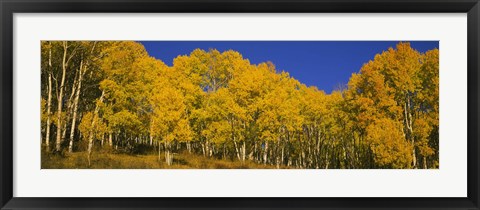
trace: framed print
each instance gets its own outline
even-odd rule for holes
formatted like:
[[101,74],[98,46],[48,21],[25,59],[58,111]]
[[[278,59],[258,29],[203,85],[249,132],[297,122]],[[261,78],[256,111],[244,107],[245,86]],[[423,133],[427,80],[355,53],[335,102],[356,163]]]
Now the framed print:
[[478,209],[478,70],[478,11],[478,1],[342,1],[208,1],[112,1],[2,1],[1,76],[1,209],[67,209],[74,208],[97,209],[271,209],[276,208],[299,209],[344,209],[377,208],[416,209]]

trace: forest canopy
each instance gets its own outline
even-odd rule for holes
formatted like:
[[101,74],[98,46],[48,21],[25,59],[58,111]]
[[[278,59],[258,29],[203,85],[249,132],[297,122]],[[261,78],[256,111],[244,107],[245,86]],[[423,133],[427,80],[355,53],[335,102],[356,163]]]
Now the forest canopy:
[[346,169],[415,169],[439,168],[439,50],[435,49],[422,53],[412,48],[408,42],[401,42],[395,47],[380,53],[363,65],[357,73],[353,73],[345,87],[328,94],[314,86],[307,86],[294,78],[287,72],[278,70],[272,62],[253,64],[238,52],[233,50],[224,51],[196,49],[189,54],[176,57],[171,66],[149,55],[142,44],[132,41],[41,41],[41,132],[42,158],[53,155],[59,156],[61,160],[75,153],[86,154],[85,162],[89,166],[95,162],[93,153],[129,155],[142,158],[152,154],[158,157],[155,161],[171,166],[179,163],[174,155],[187,154],[191,157],[201,156],[210,160],[225,160],[279,168]]

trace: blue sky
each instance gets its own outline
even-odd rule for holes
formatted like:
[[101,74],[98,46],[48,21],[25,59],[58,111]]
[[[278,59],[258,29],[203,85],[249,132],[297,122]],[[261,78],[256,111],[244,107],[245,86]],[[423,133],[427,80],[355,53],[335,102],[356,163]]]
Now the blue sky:
[[[352,73],[359,71],[363,64],[373,59],[375,54],[380,53],[386,50],[390,47],[394,47],[399,41],[141,41],[150,55],[164,62],[171,67],[174,58],[180,55],[189,55],[194,49],[199,48],[206,50],[212,49],[216,49],[222,52],[231,49],[239,52],[253,64],[269,61],[273,62],[278,70],[283,70],[289,72],[292,77],[309,86],[316,86],[328,93],[335,89],[340,85],[347,84]],[[439,41],[410,41],[412,47],[422,52],[439,47]]]

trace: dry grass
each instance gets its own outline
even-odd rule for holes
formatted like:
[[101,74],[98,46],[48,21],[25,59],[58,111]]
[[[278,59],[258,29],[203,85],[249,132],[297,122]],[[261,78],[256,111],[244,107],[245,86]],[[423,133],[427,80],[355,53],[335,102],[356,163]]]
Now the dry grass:
[[107,152],[93,152],[91,159],[91,165],[89,166],[86,152],[67,153],[62,155],[56,154],[49,154],[42,152],[42,169],[274,169],[274,166],[259,164],[249,161],[245,161],[243,164],[241,161],[221,160],[187,153],[175,154],[173,160],[173,165],[167,166],[162,154],[162,158],[159,162],[158,155],[141,155],[119,154],[115,154]]

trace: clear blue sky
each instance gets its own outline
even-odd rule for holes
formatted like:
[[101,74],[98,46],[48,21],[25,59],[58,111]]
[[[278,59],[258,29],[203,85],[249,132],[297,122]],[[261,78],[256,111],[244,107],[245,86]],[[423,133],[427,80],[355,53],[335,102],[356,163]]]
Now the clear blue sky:
[[[358,72],[363,64],[373,59],[375,54],[380,53],[386,50],[390,47],[394,47],[399,41],[140,41],[145,47],[148,53],[152,56],[171,66],[174,58],[180,55],[189,55],[194,49],[199,48],[206,50],[212,49],[216,49],[222,52],[231,49],[240,52],[244,58],[249,59],[251,63],[256,64],[263,62],[270,61],[274,63],[277,69],[287,71],[292,76],[301,82],[309,86],[316,86],[328,93],[335,89],[340,85],[347,84],[349,79],[353,72]],[[412,47],[422,52],[439,47],[439,41],[410,41]]]

